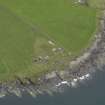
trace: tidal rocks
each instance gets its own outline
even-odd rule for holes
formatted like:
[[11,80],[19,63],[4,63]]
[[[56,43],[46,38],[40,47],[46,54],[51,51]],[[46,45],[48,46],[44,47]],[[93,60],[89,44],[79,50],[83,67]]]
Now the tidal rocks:
[[[77,58],[73,61],[69,63],[69,64],[65,66],[65,70],[57,71],[59,70],[53,70],[52,72],[42,75],[38,80],[34,81],[29,78],[23,77],[25,78],[21,79],[18,77],[16,77],[16,80],[11,82],[7,82],[0,84],[0,97],[4,97],[6,95],[10,94],[14,94],[19,97],[23,96],[22,95],[22,92],[28,92],[31,96],[35,97],[39,94],[47,93],[51,95],[55,92],[59,92],[63,91],[65,86],[70,87],[76,87],[78,83],[79,83],[84,80],[89,79],[91,75],[91,73],[95,72],[97,70],[101,70],[105,69],[105,17],[102,21],[101,19],[101,28],[100,32],[96,34],[94,41],[91,46],[92,47],[88,48],[84,54]],[[42,59],[41,57],[40,59]],[[58,66],[57,64],[56,66]]]

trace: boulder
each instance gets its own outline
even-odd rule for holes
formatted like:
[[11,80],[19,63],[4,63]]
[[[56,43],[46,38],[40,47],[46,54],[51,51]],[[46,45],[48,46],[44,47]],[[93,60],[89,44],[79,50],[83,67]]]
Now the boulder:
[[88,0],[77,0],[78,3],[84,5],[88,5]]

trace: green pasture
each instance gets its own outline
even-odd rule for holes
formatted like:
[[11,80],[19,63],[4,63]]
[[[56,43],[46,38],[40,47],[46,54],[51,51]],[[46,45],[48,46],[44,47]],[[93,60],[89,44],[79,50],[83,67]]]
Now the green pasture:
[[[68,62],[68,58],[78,55],[82,50],[88,46],[96,30],[97,23],[97,19],[96,17],[97,13],[97,9],[92,6],[86,6],[75,4],[73,0],[0,0],[0,81],[6,80],[13,79],[18,76],[21,78],[28,76],[29,77],[33,76],[36,77],[50,70],[54,70],[54,68],[52,64],[57,61],[63,60]],[[34,60],[33,59],[39,56],[49,56],[49,60],[48,60],[47,64],[36,63],[32,61]],[[63,54],[56,54],[51,50],[55,47],[57,48],[59,47],[64,49],[64,50]],[[53,41],[55,44],[55,46],[50,45],[48,42],[49,40]],[[90,0],[89,4],[92,3],[90,4],[96,5],[97,3]],[[70,52],[71,56],[66,55]],[[64,68],[61,66],[60,64],[61,68]]]

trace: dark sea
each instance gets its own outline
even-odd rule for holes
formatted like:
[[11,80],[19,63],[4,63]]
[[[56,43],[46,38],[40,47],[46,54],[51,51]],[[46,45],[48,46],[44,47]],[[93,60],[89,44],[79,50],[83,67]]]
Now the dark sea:
[[10,96],[0,99],[0,105],[105,105],[105,72],[98,72],[93,75],[92,79],[89,80],[84,82],[82,85],[77,88],[70,88],[66,89],[64,93],[56,94],[52,95],[54,96],[45,95],[39,96],[36,98],[32,98],[32,97],[28,95],[24,95],[23,98],[18,98],[14,96]]

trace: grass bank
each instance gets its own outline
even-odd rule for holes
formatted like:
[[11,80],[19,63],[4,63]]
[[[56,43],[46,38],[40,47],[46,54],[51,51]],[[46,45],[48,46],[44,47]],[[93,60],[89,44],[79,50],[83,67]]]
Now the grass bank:
[[[88,7],[75,4],[73,0],[19,0],[0,0],[0,54],[0,81],[5,80],[14,79],[16,75],[17,76],[21,78],[28,76],[28,77],[33,76],[37,77],[37,76],[50,70],[52,70],[56,68],[53,67],[57,66],[56,69],[61,69],[65,67],[61,65],[63,64],[56,66],[58,65],[53,62],[61,61],[61,59],[65,63],[70,59],[67,59],[71,56],[78,55],[81,51],[82,49],[86,48],[89,43],[90,43],[90,39],[93,35],[96,29],[97,19],[96,17],[97,13],[97,9],[92,7],[99,2],[95,3],[91,1],[90,1],[93,5]],[[37,63],[33,62],[33,59],[38,57],[40,56],[45,59],[46,56],[50,58],[47,59],[47,63]],[[62,54],[58,52],[59,53],[55,53],[51,50],[55,48],[59,48],[59,47],[64,49],[65,50]],[[49,44],[48,41],[50,40],[54,41],[55,45],[55,46]],[[71,55],[69,56],[66,54],[70,53]]]

